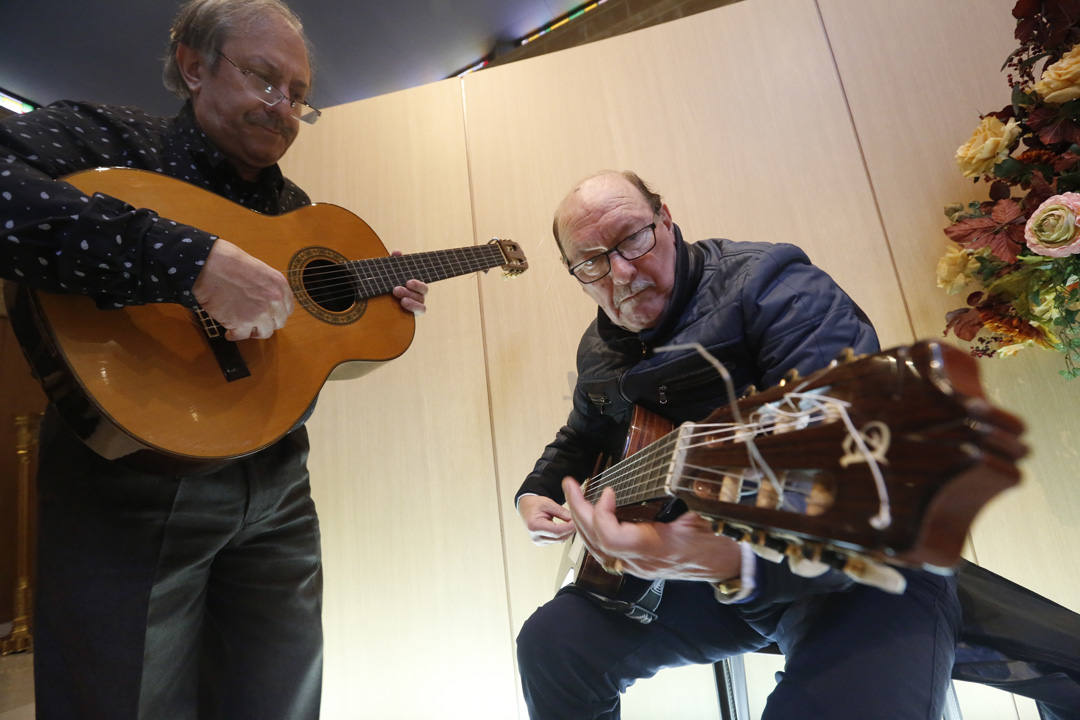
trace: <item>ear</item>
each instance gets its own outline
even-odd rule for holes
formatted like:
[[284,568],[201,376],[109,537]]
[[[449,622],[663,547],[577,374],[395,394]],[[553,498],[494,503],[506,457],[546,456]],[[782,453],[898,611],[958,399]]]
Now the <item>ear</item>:
[[184,81],[187,86],[192,97],[196,96],[201,88],[202,80],[208,69],[204,63],[201,54],[193,48],[182,43],[178,43],[176,51],[177,66]]
[[668,206],[664,203],[663,203],[658,213],[661,223],[669,230],[673,230],[673,221]]

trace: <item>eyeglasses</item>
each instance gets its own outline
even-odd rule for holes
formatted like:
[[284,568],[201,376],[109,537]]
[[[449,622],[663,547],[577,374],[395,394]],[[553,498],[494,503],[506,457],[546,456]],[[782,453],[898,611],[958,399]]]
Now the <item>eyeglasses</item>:
[[314,124],[321,115],[321,111],[302,101],[289,98],[272,83],[253,71],[242,68],[222,52],[217,53],[243,75],[249,88],[258,99],[267,106],[272,107],[284,101],[288,103],[291,115],[309,124]]
[[569,272],[583,284],[589,284],[597,281],[608,275],[611,269],[610,254],[616,252],[627,261],[633,261],[643,256],[651,251],[655,245],[655,229],[656,223],[654,222],[630,235],[609,250],[590,257],[569,268]]

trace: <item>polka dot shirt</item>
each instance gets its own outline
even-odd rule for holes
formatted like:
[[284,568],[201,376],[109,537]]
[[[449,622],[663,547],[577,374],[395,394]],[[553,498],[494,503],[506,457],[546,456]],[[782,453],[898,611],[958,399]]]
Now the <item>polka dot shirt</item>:
[[191,289],[216,237],[208,232],[160,217],[151,209],[135,207],[103,194],[88,195],[57,179],[80,170],[101,167],[128,167],[158,172],[199,186],[262,214],[280,214],[310,203],[306,194],[282,175],[277,166],[265,169],[254,183],[243,180],[197,125],[189,102],[175,118],[157,118],[134,108],[63,101],[28,114],[12,116],[0,122],[0,276],[38,289],[91,295],[102,308],[154,302],[174,302],[195,306]]

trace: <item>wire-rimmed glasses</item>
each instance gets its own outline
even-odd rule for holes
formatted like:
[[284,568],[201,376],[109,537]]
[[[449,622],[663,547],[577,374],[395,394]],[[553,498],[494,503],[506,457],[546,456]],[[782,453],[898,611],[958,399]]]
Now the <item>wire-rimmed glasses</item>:
[[272,107],[283,101],[287,102],[293,116],[308,124],[314,124],[321,115],[321,111],[303,101],[293,99],[288,97],[271,82],[254,71],[243,68],[238,65],[222,52],[217,53],[243,75],[249,88],[257,98],[267,106]]

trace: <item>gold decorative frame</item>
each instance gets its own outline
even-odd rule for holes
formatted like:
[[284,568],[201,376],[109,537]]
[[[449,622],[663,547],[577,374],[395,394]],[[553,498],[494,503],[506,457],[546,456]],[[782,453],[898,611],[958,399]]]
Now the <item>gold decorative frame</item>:
[[0,655],[31,651],[33,644],[31,627],[32,595],[30,572],[30,504],[31,470],[38,439],[41,414],[16,415],[14,419],[16,433],[15,448],[17,459],[17,543],[16,547],[17,559],[14,593],[14,618],[12,630],[9,635],[0,639]]

